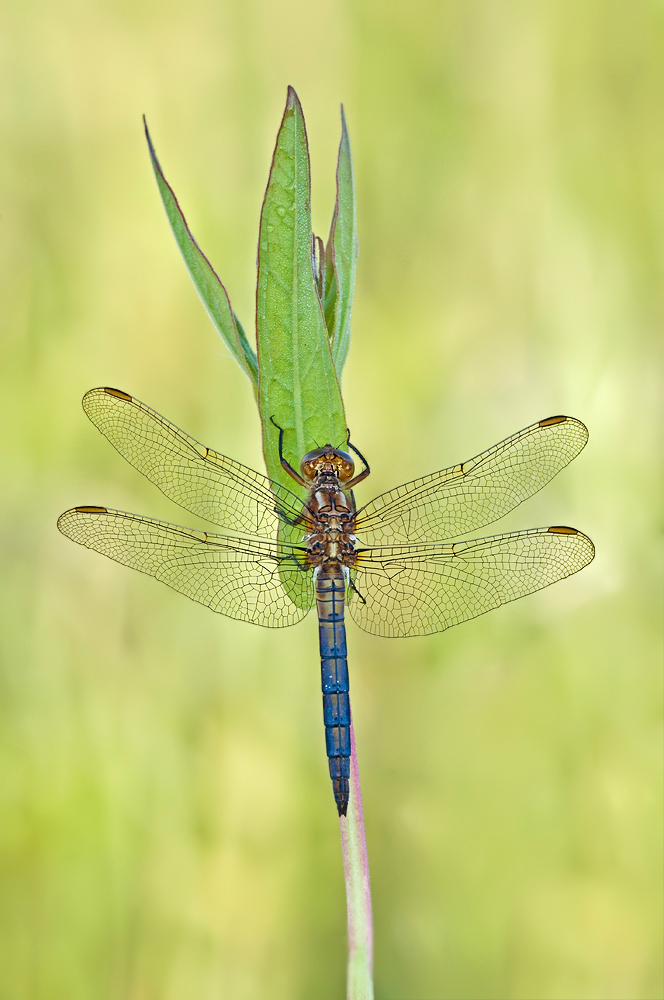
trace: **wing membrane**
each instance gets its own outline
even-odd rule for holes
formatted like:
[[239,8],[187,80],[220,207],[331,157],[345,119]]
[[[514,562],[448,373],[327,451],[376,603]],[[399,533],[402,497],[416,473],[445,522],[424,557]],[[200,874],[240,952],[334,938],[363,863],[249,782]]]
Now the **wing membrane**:
[[187,510],[209,521],[236,531],[250,533],[270,538],[276,538],[279,518],[276,507],[290,520],[297,518],[303,505],[294,494],[260,474],[206,447],[137,399],[115,389],[97,388],[87,392],[83,399],[83,408],[90,419],[123,457],[171,499]]
[[349,612],[360,628],[374,634],[391,637],[422,635],[441,631],[543,588],[580,570],[592,560],[595,548],[589,538],[572,528],[554,527],[516,532],[462,542],[383,547],[359,551],[355,585],[364,602],[351,591],[349,595]]
[[[115,561],[152,576],[195,601],[227,616],[271,627],[289,626],[302,619],[315,602],[311,570],[306,567],[303,548],[260,539],[239,538],[189,529],[150,518],[104,508],[75,508],[62,514],[58,521],[60,531],[74,541],[107,556]],[[282,584],[284,577],[298,600],[298,607],[289,599]]]
[[466,462],[434,473],[396,488],[374,499],[357,514],[356,533],[369,545],[443,540],[481,528],[503,516],[543,487],[583,449],[588,437],[587,429],[579,420],[559,415],[533,424]]

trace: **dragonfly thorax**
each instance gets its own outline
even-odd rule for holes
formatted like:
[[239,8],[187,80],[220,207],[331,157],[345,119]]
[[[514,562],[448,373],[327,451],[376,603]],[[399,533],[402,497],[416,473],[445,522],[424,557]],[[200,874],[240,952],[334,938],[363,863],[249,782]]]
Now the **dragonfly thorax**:
[[329,482],[325,473],[321,473],[312,487],[309,499],[307,503],[307,510],[313,523],[317,525],[319,529],[324,531],[335,530],[348,531],[354,518],[355,509],[351,499],[343,492],[336,476],[331,475]]
[[[312,487],[306,506],[305,520],[308,528],[306,540],[310,564],[315,565],[331,560],[348,565],[353,563],[355,509],[351,497],[344,494],[336,474],[321,472]],[[329,474],[331,482],[324,482]]]

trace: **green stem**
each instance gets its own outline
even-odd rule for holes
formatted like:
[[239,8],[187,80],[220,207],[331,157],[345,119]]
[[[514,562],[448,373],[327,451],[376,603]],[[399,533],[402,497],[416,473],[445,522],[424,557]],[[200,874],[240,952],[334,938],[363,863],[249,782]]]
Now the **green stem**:
[[351,723],[351,760],[350,793],[347,817],[340,817],[340,823],[346,890],[349,951],[347,973],[347,1000],[373,1000],[373,931],[370,882],[360,783],[353,727]]

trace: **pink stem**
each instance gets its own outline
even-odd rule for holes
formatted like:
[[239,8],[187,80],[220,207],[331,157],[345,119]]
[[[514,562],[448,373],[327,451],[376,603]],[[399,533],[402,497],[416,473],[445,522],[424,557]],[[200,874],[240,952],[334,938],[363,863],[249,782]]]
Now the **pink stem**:
[[351,758],[350,793],[347,817],[340,817],[342,848],[346,889],[349,950],[347,977],[347,1000],[373,1000],[373,932],[369,870],[354,730],[351,723]]

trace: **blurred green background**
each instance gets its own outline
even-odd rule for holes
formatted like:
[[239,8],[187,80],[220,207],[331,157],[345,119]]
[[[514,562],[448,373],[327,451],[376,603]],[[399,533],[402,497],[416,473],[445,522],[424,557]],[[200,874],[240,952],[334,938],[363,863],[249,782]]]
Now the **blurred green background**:
[[326,236],[332,208],[340,100],[345,104],[356,167],[360,252],[351,352],[343,383],[349,424],[374,471],[357,500],[474,454],[537,419],[563,411],[587,422],[590,445],[549,487],[494,530],[567,522],[591,535],[597,560],[577,577],[440,636],[390,642],[349,627],[351,679],[373,885],[377,1000],[661,998],[661,597],[658,480],[664,200],[664,7],[602,0],[351,0],[327,5],[275,0],[26,0],[4,6],[0,65],[2,281],[2,663],[0,704],[0,994],[3,1000],[312,1000],[344,996],[345,908],[338,826],[324,757],[315,620],[275,633],[227,620],[62,538],[54,528],[57,514],[76,503],[103,504],[194,524],[118,456],[80,411],[79,399],[90,386],[111,384],[136,395],[210,446],[261,469],[259,423],[248,384],[212,329],[175,249],[152,177],[139,117],[146,112],[164,169],[248,331],[253,325],[256,244],[260,206],[288,82],[302,99],[312,148],[314,229]]

